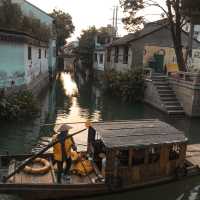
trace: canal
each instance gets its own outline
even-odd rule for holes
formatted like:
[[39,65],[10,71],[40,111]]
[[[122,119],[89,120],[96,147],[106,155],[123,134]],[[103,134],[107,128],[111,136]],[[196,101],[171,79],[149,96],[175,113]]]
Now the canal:
[[[56,81],[47,89],[42,94],[40,100],[41,110],[40,117],[32,121],[28,120],[26,122],[6,123],[0,124],[1,129],[0,134],[0,154],[11,153],[28,153],[37,142],[41,136],[49,136],[54,126],[48,126],[45,124],[64,123],[90,120],[93,121],[100,121],[138,119],[145,119],[156,118],[167,122],[179,129],[184,131],[186,135],[189,139],[190,143],[200,143],[200,119],[178,118],[169,118],[164,114],[147,105],[141,104],[129,104],[121,102],[114,98],[103,95],[101,88],[101,84],[96,84],[90,81],[86,81],[80,74],[74,77],[64,72],[56,76]],[[144,200],[148,199],[157,200],[200,200],[200,177],[194,177],[196,178],[191,178],[186,181],[181,181],[129,192],[103,197],[89,198],[92,200],[118,200],[122,199],[131,200]],[[16,197],[0,196],[0,200],[5,199],[13,200]]]

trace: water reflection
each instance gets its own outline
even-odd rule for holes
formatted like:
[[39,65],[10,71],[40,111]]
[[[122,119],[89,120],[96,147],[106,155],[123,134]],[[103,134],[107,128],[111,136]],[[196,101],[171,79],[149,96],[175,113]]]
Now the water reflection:
[[[22,153],[29,152],[33,145],[38,141],[39,137],[49,135],[50,135],[55,123],[69,123],[80,121],[85,121],[89,119],[92,121],[99,121],[139,119],[143,119],[156,118],[169,123],[179,129],[184,131],[186,135],[189,139],[190,143],[200,143],[200,137],[199,133],[200,125],[200,119],[191,119],[185,118],[179,119],[171,118],[147,105],[141,104],[124,103],[112,97],[104,95],[101,88],[101,85],[88,81],[85,82],[85,78],[78,73],[74,79],[70,74],[64,73],[57,77],[56,82],[45,92],[41,98],[41,116],[33,121],[27,121],[22,123],[0,124],[1,129],[0,136],[0,153],[3,154],[7,151],[11,153]],[[123,199],[132,200],[130,199],[139,200],[153,199],[156,200],[194,200],[199,199],[200,193],[199,189],[200,177],[196,177],[186,181],[182,181],[150,188],[104,197],[96,197],[95,200],[107,199],[114,200]],[[80,144],[85,142],[87,138],[87,135],[78,135],[76,139]],[[76,125],[75,129],[83,129],[78,125]],[[42,126],[47,123],[53,126]]]
[[75,82],[72,78],[70,74],[71,73],[67,73],[63,72],[62,74],[61,72],[61,82],[62,80],[63,87],[65,91],[66,96],[76,96],[78,94],[78,90],[77,86]]

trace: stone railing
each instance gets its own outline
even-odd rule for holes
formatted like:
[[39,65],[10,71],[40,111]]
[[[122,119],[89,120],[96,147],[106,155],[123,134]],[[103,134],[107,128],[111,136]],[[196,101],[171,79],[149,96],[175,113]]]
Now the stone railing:
[[179,81],[184,81],[195,85],[198,84],[200,84],[200,73],[183,72],[177,72],[175,73],[170,73],[168,74],[169,78],[172,78],[170,79],[178,81],[181,80]]

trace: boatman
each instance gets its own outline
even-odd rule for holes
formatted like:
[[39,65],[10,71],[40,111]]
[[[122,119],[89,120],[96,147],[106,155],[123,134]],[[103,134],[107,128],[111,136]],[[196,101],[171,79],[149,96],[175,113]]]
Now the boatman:
[[[59,141],[58,143],[53,146],[54,160],[56,161],[57,165],[57,182],[60,183],[61,183],[61,177],[62,173],[67,176],[69,175],[69,171],[71,166],[72,159],[71,161],[71,150],[72,148],[75,152],[77,149],[77,148],[72,137],[71,137],[67,139],[66,137],[68,136],[68,132],[72,127],[69,126],[65,124],[61,125],[57,132],[59,133],[53,136],[53,142],[57,140]],[[63,169],[63,163],[66,162],[66,167],[64,171]]]

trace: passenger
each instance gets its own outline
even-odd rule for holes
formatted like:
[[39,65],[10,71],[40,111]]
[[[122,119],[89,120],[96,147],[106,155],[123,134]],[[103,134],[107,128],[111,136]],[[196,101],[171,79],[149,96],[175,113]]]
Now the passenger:
[[100,153],[99,156],[101,159],[101,173],[103,177],[105,177],[106,163],[106,155],[104,153]]
[[[60,183],[61,183],[61,176],[64,171],[64,176],[65,175],[69,175],[69,171],[71,166],[72,159],[71,161],[71,149],[72,147],[75,152],[77,150],[76,146],[72,137],[71,137],[67,139],[66,138],[68,135],[68,131],[73,127],[71,127],[67,125],[61,125],[58,131],[60,133],[53,136],[53,141],[59,140],[59,143],[58,143],[53,146],[54,160],[56,161],[57,165],[57,170],[58,168],[57,175],[57,182]],[[66,162],[66,166],[65,170],[63,170],[63,163]]]

